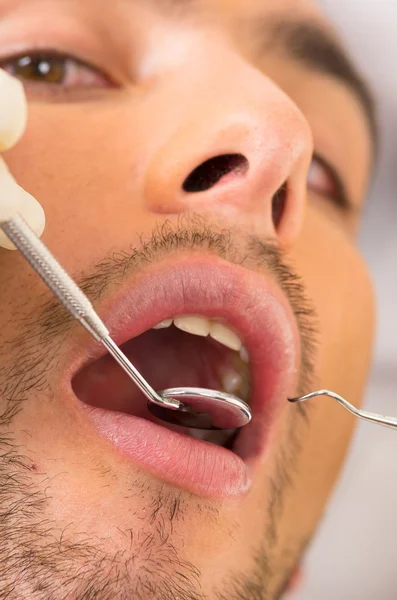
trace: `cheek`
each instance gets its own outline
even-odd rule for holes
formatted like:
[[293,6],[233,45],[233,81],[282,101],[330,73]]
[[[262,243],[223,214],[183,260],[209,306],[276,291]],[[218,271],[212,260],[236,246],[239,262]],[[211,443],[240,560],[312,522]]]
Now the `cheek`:
[[309,208],[306,223],[293,257],[303,278],[318,314],[319,324],[319,344],[317,362],[317,374],[322,386],[327,386],[342,394],[346,394],[350,400],[356,403],[360,400],[369,366],[374,326],[374,294],[367,268],[354,243],[340,228],[331,222],[319,211]]
[[[139,229],[136,225],[142,213],[140,205],[141,200],[139,171],[144,163],[144,145],[140,139],[146,136],[144,127],[130,115],[128,129],[135,132],[133,136],[125,130],[121,131],[120,123],[126,122],[119,113],[127,108],[110,102],[108,106],[69,106],[31,104],[28,129],[21,143],[6,155],[6,159],[18,182],[40,200],[46,213],[47,223],[44,240],[69,270],[78,270],[82,255],[87,265],[101,257],[108,251],[110,243],[129,239],[129,231]],[[119,215],[132,213],[133,206],[134,224]]]
[[[374,296],[366,267],[353,244],[343,232],[318,211],[310,208],[301,238],[291,257],[301,275],[318,314],[319,344],[316,359],[316,380],[312,389],[328,388],[341,394],[356,405],[361,403],[365,384],[370,364],[374,322]],[[351,438],[356,420],[336,403],[326,398],[318,398],[307,405],[310,427],[304,426],[300,432],[303,448],[297,467],[299,476],[292,501],[286,510],[284,535],[300,535],[302,531],[312,531],[323,513],[325,504],[343,463]]]
[[[374,329],[374,296],[367,269],[354,244],[341,229],[332,224],[318,211],[309,209],[305,227],[294,256],[306,285],[307,291],[317,309],[319,329],[315,389],[324,388],[330,389],[340,394],[356,405],[361,405],[370,363]],[[319,471],[319,490],[323,489],[325,497],[339,470],[349,443],[356,420],[336,403],[327,398],[318,398],[308,406],[310,417],[310,432],[306,439],[308,478],[312,469]]]

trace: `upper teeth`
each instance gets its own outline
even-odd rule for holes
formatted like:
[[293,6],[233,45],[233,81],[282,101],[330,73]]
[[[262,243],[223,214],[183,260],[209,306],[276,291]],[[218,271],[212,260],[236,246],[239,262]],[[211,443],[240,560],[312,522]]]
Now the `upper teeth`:
[[201,316],[190,315],[180,316],[173,319],[168,319],[161,322],[154,327],[154,329],[160,329],[169,327],[172,323],[181,330],[191,334],[205,337],[209,335],[214,339],[225,346],[240,353],[241,358],[244,362],[248,362],[248,354],[239,336],[231,329],[224,324]]
[[175,326],[181,330],[186,332],[192,334],[205,337],[211,334],[211,321],[206,318],[198,316],[177,316],[173,321]]
[[174,319],[167,319],[163,321],[162,321],[152,328],[155,329],[160,329],[167,328],[172,324],[173,320]]

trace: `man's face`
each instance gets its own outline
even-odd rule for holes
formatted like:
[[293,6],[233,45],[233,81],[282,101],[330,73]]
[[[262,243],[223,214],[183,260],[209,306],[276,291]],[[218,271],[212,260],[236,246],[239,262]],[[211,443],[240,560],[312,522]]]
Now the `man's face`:
[[[349,68],[322,37],[335,35],[316,8],[304,0],[211,0],[205,1],[117,0],[0,0],[0,66],[24,79],[30,103],[29,126],[23,141],[5,157],[18,182],[39,199],[47,215],[46,243],[88,294],[113,336],[156,390],[185,384],[228,390],[251,402],[253,421],[239,432],[198,440],[149,418],[145,400],[102,348],[60,307],[18,253],[0,253],[1,312],[0,317],[0,596],[10,598],[59,599],[274,599],[281,596],[317,524],[345,454],[354,422],[339,407],[320,399],[303,411],[286,397],[326,386],[359,405],[369,364],[374,304],[367,271],[356,247],[355,237],[372,161],[371,132],[359,82],[345,82]],[[168,319],[176,319],[171,327],[151,328]]]

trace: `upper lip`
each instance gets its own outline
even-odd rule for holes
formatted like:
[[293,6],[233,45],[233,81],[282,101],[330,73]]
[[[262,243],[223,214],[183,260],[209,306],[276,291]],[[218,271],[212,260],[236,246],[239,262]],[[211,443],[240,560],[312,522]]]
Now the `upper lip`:
[[[249,352],[251,367],[252,391],[250,404],[253,415],[251,423],[242,429],[234,449],[248,465],[254,466],[263,455],[271,426],[288,396],[293,394],[297,378],[299,363],[299,334],[296,322],[287,298],[275,281],[271,277],[232,263],[212,255],[186,253],[176,256],[166,257],[122,282],[120,291],[96,305],[96,310],[108,328],[113,339],[119,346],[151,328],[164,319],[181,315],[194,314],[223,319],[239,334]],[[67,358],[68,366],[60,384],[67,386],[70,397],[72,377],[84,366],[106,354],[105,349],[91,338],[82,343],[79,335]]]

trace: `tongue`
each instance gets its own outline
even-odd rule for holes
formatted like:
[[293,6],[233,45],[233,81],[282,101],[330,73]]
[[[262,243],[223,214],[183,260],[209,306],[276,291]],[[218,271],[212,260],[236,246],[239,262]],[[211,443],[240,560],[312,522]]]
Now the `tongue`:
[[[230,361],[232,352],[209,338],[203,338],[187,334],[173,327],[161,330],[150,330],[121,347],[123,351],[148,382],[156,391],[171,387],[187,386],[220,389],[220,374]],[[80,370],[72,382],[74,391],[81,401],[94,406],[127,413],[149,419],[145,398],[125,372],[117,364],[109,354]]]

